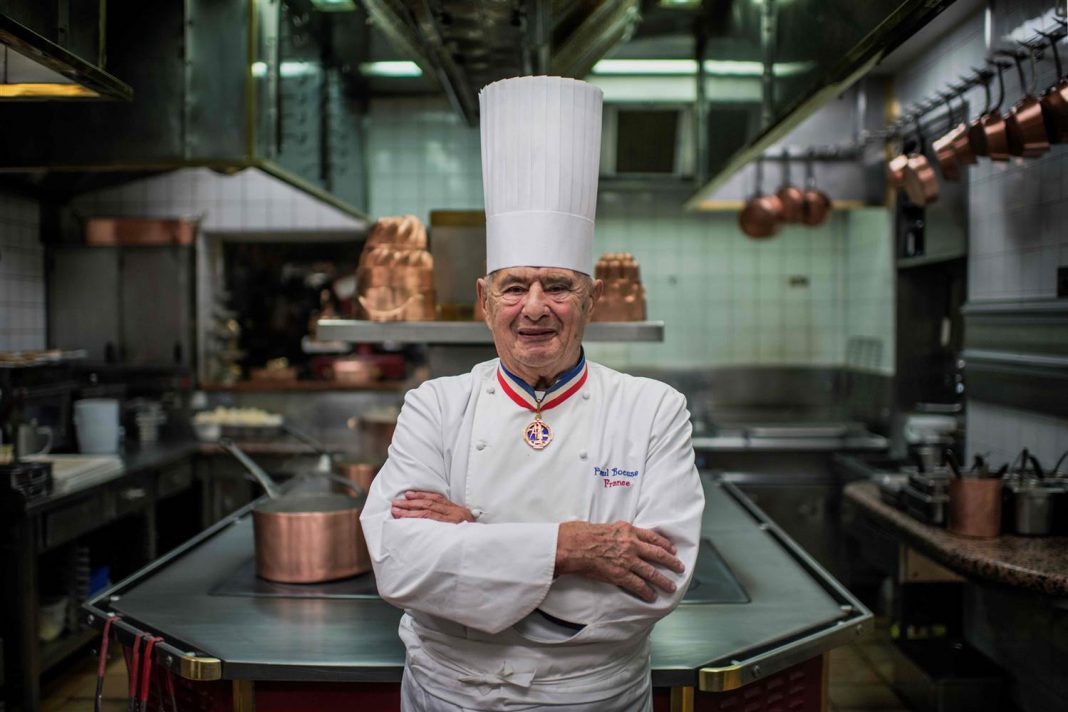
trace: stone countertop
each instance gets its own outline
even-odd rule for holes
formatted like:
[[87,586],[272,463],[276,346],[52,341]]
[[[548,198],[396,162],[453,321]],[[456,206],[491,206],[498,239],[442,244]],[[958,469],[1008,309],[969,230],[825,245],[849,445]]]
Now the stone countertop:
[[1060,536],[1031,537],[1014,535],[1004,535],[989,539],[975,539],[952,534],[943,528],[927,525],[880,500],[877,483],[856,482],[846,486],[844,491],[847,498],[890,526],[909,545],[964,576],[1022,588],[1055,596],[1068,596],[1068,537]]

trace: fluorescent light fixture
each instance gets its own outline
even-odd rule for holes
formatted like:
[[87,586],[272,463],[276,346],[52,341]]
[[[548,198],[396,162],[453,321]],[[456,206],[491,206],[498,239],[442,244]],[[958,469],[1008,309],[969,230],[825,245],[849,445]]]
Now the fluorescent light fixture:
[[672,9],[695,9],[701,5],[702,0],[659,0],[658,4],[662,7]]
[[[290,61],[283,61],[280,66],[280,76],[283,78],[289,78],[314,75],[320,71],[320,65],[312,62]],[[258,61],[251,64],[251,70],[253,77],[260,78],[266,77],[268,72],[268,65],[266,62]]]
[[355,0],[311,0],[313,7],[321,12],[339,12],[354,11],[356,8]]
[[[697,72],[697,60],[681,59],[602,59],[596,63],[592,69],[592,74],[603,75],[661,76],[694,76]],[[757,77],[763,75],[764,67],[762,63],[754,61],[718,60],[705,60],[704,67],[706,74],[714,76]],[[774,76],[789,76],[806,72],[814,66],[812,62],[790,62],[773,64]]]
[[422,76],[422,71],[417,63],[410,61],[377,61],[360,64],[360,71],[365,76],[390,77],[418,77]]

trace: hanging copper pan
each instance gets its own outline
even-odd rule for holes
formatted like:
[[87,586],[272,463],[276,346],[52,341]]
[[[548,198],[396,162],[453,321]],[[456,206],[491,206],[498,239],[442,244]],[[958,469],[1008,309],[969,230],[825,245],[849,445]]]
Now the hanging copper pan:
[[947,118],[947,132],[931,144],[943,176],[947,180],[955,182],[959,181],[961,176],[961,168],[956,156],[953,144],[956,138],[958,129],[953,122],[953,111],[949,99],[951,94],[941,94],[946,106]]
[[783,223],[796,223],[802,221],[804,205],[804,192],[799,188],[791,184],[789,151],[784,151],[782,159],[783,165],[783,179],[782,184],[776,194],[781,201],[782,205],[779,221]]
[[987,145],[985,129],[985,120],[991,108],[991,96],[989,83],[994,75],[988,70],[975,70],[982,82],[984,93],[984,107],[977,117],[969,123],[967,131],[968,145],[975,157],[989,157],[989,150]]
[[756,190],[754,195],[749,198],[739,215],[739,225],[743,233],[749,237],[758,239],[771,237],[778,233],[780,228],[779,219],[782,209],[782,203],[777,195],[764,194],[762,189],[763,179],[763,158],[758,158],[756,164]]
[[889,161],[887,167],[887,179],[891,186],[896,189],[901,189],[904,185],[904,170],[908,162],[908,155],[902,152]]
[[1007,65],[1000,62],[996,62],[999,90],[999,96],[998,101],[991,111],[987,113],[983,120],[984,139],[986,144],[986,154],[992,161],[1008,161],[1010,157],[1010,152],[1005,122],[1000,111],[1005,96],[1004,87],[1003,70]]
[[1026,83],[1019,53],[1012,53],[1016,66],[1023,95],[1006,115],[1005,122],[1009,148],[1012,155],[1030,158],[1041,156],[1048,151],[1050,146],[1046,133],[1040,101],[1034,94],[1034,85],[1036,78],[1035,59],[1033,53],[1030,54],[1032,69],[1032,81],[1030,86]]
[[816,182],[812,156],[810,152],[806,164],[806,175],[802,221],[807,226],[819,226],[826,221],[831,210],[831,200],[824,192],[818,189]]
[[956,128],[955,135],[952,141],[952,146],[957,162],[961,166],[977,164],[977,158],[971,146],[969,138],[970,127],[967,116],[967,106],[962,94],[965,88],[955,88],[957,96],[960,100],[960,121]]
[[935,173],[926,156],[926,144],[919,121],[919,115],[916,119],[917,151],[909,156],[908,163],[903,172],[904,189],[910,201],[917,206],[924,206],[937,201],[939,194],[939,185]]
[[1068,76],[1065,75],[1057,47],[1057,41],[1058,35],[1039,31],[1047,39],[1054,58],[1057,79],[1056,83],[1046,90],[1041,99],[1042,115],[1048,138],[1051,143],[1068,143]]

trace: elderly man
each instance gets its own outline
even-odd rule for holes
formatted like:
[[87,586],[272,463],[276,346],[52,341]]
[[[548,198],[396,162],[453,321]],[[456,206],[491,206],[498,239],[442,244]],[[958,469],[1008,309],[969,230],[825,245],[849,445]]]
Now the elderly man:
[[461,376],[431,380],[407,395],[386,463],[373,484],[362,518],[381,597],[405,610],[399,632],[408,652],[402,688],[402,708],[413,711],[505,710],[650,711],[649,637],[653,624],[675,607],[687,587],[696,557],[703,498],[694,463],[685,398],[660,382],[627,376],[585,359],[581,339],[603,285],[590,278],[600,125],[600,91],[585,83],[558,78],[530,77],[498,82],[482,90],[483,164],[487,210],[487,276],[477,282],[477,292],[499,356]]

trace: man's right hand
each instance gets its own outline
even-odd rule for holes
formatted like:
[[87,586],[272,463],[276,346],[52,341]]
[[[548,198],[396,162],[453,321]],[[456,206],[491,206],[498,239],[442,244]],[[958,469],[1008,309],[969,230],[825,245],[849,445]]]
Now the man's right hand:
[[656,588],[672,594],[676,589],[676,585],[658,570],[659,565],[681,574],[686,567],[674,555],[677,549],[667,538],[651,530],[639,528],[622,521],[609,524],[597,524],[580,521],[573,521],[560,524],[557,543],[555,575],[578,574],[616,585],[647,602],[653,602],[657,595]]

